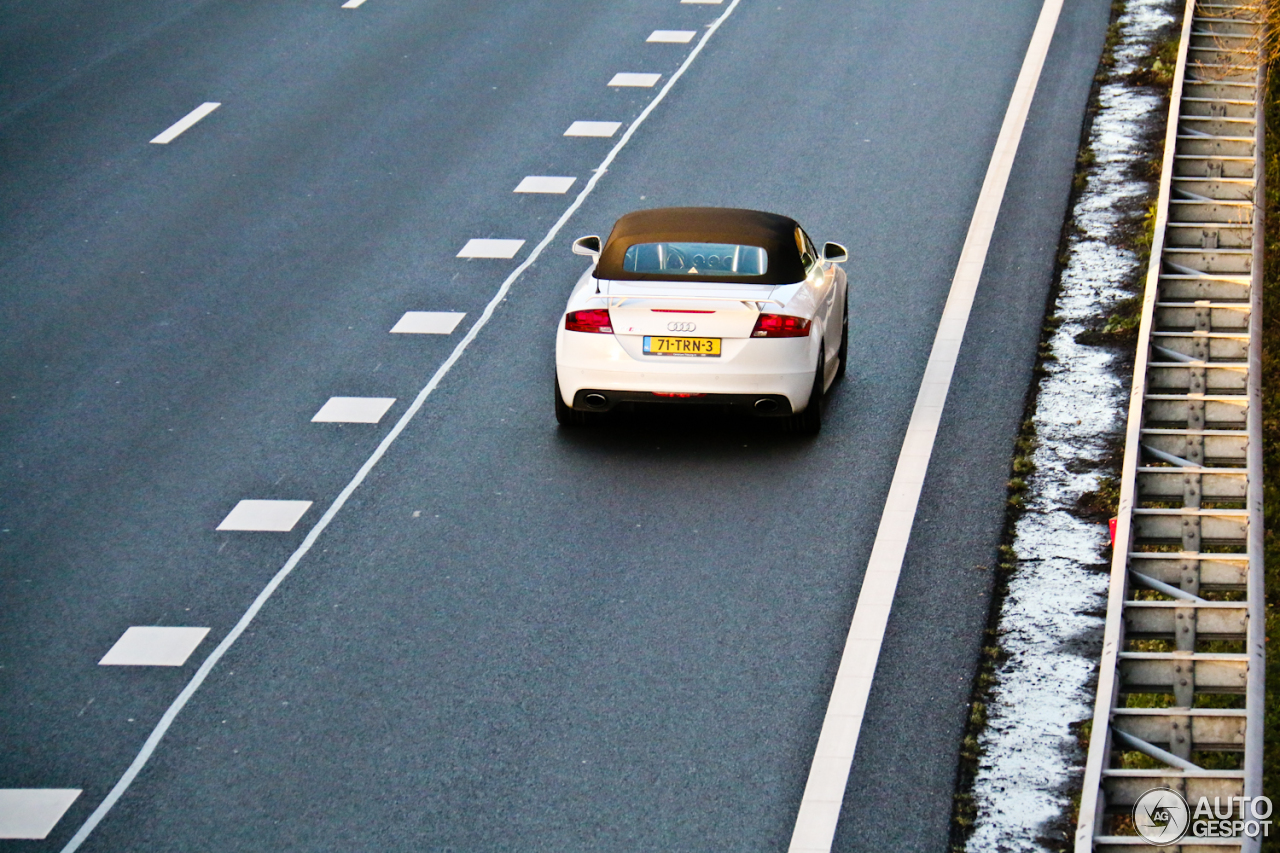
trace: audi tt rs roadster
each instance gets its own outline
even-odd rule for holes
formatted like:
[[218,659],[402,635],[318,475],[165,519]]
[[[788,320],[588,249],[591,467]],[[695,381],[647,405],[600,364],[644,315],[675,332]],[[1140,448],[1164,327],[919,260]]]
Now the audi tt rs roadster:
[[828,241],[820,253],[806,232],[791,218],[766,212],[721,208],[667,208],[633,212],[620,218],[603,244],[598,236],[583,236],[573,243],[573,252],[593,260],[573,289],[557,333],[555,411],[561,426],[580,425],[618,406],[653,403],[717,404],[781,421],[789,430],[811,434],[820,431],[823,395],[845,369],[848,347],[847,276],[840,264],[848,259],[846,247]]

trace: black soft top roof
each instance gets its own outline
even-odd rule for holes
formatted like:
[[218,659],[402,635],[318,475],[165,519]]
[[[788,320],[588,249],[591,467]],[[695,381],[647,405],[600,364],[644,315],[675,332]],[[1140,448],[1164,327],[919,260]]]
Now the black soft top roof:
[[741,244],[762,247],[768,254],[767,273],[756,276],[698,276],[698,280],[776,285],[801,281],[806,276],[796,237],[798,225],[792,218],[760,211],[728,208],[685,207],[643,210],[627,214],[618,219],[604,246],[595,274],[597,278],[625,280],[671,280],[671,276],[660,273],[640,273],[623,270],[623,257],[631,245],[658,242],[699,242]]

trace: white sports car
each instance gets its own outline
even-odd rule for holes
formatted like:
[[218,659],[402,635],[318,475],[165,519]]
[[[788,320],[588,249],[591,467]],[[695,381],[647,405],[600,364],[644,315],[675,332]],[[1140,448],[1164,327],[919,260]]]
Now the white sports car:
[[750,210],[715,208],[668,208],[633,212],[620,218],[602,247],[599,236],[584,236],[573,243],[573,252],[592,257],[594,264],[575,285],[557,334],[555,410],[560,425],[577,425],[620,405],[642,403],[705,403],[733,406],[759,416],[783,418],[791,430],[815,434],[821,427],[822,397],[833,381],[844,373],[848,347],[847,278],[839,264],[848,259],[845,247],[828,241],[820,254],[805,231],[789,217]]

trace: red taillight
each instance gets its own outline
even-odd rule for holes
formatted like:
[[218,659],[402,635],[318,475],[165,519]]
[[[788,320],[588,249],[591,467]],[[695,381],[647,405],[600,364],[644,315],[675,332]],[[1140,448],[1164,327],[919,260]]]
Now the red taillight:
[[775,338],[804,337],[810,334],[811,321],[800,317],[785,315],[761,313],[752,332],[752,337],[770,337]]
[[668,398],[679,398],[684,399],[706,397],[705,393],[666,392],[651,392],[653,396]]
[[611,320],[608,309],[588,309],[568,313],[565,317],[565,330],[595,333],[613,333]]

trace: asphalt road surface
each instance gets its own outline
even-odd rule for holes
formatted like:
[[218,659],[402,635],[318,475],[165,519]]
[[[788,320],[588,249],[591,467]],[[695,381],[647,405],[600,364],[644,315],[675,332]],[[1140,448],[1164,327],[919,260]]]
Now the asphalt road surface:
[[[548,248],[517,280],[478,335],[175,720],[148,764],[84,844],[84,851],[779,851],[786,847],[885,495],[967,226],[1040,5],[1038,0],[900,0],[896,3],[741,0]],[[121,777],[171,703],[378,446],[516,269],[729,3],[477,2],[162,0],[125,4],[15,0],[0,21],[0,789],[83,789],[46,839],[0,842],[5,850],[61,850]],[[1010,456],[1029,382],[1087,95],[1108,21],[1107,0],[1081,0],[1064,8],[1021,146],[951,391],[892,614],[836,840],[837,851],[944,851],[960,740],[987,608]],[[558,430],[552,415],[553,336],[566,294],[586,263],[568,245],[633,209],[669,205],[737,205],[794,215],[814,237],[850,247],[851,368],[830,398],[822,435],[808,440],[713,416],[644,415],[590,430]],[[98,664],[131,626],[204,627],[210,631],[179,667]],[[217,531],[240,499],[312,501],[289,532]],[[377,424],[311,422],[333,396],[395,398]],[[450,334],[390,334],[406,311],[465,313]],[[456,257],[470,238],[526,240],[511,260]],[[206,101],[222,105],[165,146],[148,141]],[[525,176],[573,176],[568,194],[512,192]],[[611,139],[562,135],[578,120],[622,123]],[[661,74],[656,87],[607,85],[617,72]],[[653,30],[693,31],[690,43],[647,42]]]

